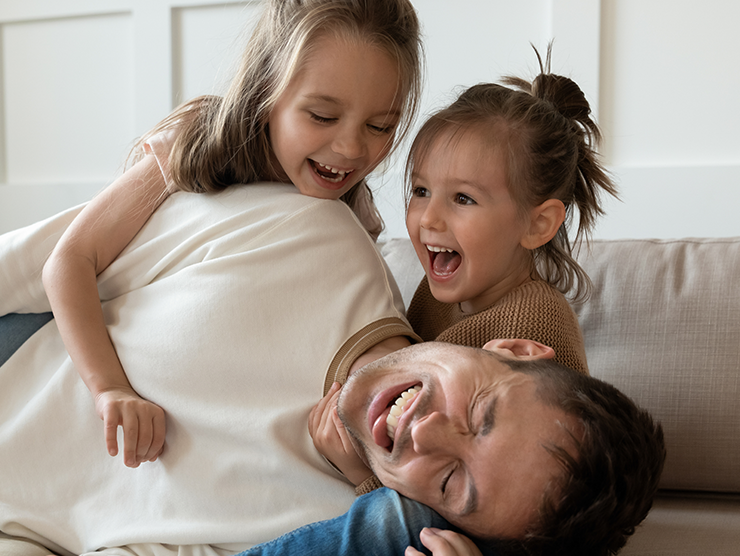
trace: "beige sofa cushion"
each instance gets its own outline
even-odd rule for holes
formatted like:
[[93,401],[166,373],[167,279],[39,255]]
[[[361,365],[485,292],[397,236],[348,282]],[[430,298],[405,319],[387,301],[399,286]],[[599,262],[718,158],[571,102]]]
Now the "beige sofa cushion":
[[619,552],[619,556],[737,556],[740,551],[740,497],[731,495],[716,495],[702,494],[696,497],[686,495],[672,496],[668,493],[663,493],[657,497],[649,514],[644,522],[640,525],[623,550]]
[[[592,242],[590,254],[584,253],[580,260],[594,282],[592,298],[583,305],[574,304],[583,331],[591,373],[617,386],[662,421],[666,435],[668,453],[662,488],[740,492],[740,238],[717,239],[653,240],[608,240]],[[382,253],[398,282],[407,306],[423,273],[409,239],[392,239],[382,246]]]
[[393,238],[385,242],[381,247],[381,252],[396,281],[407,309],[419,284],[424,275],[424,270],[416,254],[410,239],[406,238]]
[[740,238],[717,239],[593,241],[591,254],[581,257],[583,266],[592,278],[594,289],[591,299],[583,305],[574,305],[583,330],[591,374],[617,386],[661,420],[665,431],[668,454],[661,486],[665,488],[740,492]]

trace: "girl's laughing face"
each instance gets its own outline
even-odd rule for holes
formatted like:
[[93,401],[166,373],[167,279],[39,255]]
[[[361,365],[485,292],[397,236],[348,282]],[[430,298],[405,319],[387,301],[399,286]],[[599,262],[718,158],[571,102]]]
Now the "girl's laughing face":
[[481,132],[466,131],[458,134],[443,133],[435,139],[421,161],[414,168],[412,174],[412,192],[408,207],[406,221],[409,235],[426,273],[431,291],[437,300],[447,303],[459,303],[465,312],[476,312],[486,308],[531,277],[531,254],[521,243],[529,227],[529,221],[509,193],[506,161],[500,148],[491,144]]
[[292,182],[302,194],[323,199],[337,199],[368,175],[389,152],[400,116],[401,100],[398,89],[399,77],[397,65],[385,52],[374,46],[331,36],[320,37],[273,109],[269,119],[270,141],[279,172],[273,179]]

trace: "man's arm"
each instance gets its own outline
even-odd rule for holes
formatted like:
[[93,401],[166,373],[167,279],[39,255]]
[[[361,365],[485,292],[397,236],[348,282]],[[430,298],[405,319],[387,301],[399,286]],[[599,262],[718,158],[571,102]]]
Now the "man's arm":
[[382,341],[374,345],[357,358],[350,368],[348,376],[360,368],[395,351],[411,345],[409,338],[405,336],[393,336]]

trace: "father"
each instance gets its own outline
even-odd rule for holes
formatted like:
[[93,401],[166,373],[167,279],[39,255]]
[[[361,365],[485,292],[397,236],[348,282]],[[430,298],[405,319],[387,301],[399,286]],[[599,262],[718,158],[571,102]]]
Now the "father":
[[[621,548],[651,507],[665,458],[662,429],[651,417],[611,385],[561,366],[549,360],[550,355],[529,341],[495,341],[480,349],[433,342],[408,347],[380,359],[349,376],[338,401],[339,414],[360,452],[384,484],[437,510],[446,520],[406,509],[416,504],[385,488],[364,496],[341,518],[306,527],[250,551],[247,556],[346,554],[362,553],[372,547],[373,554],[401,554],[409,539],[402,531],[419,531],[419,524],[461,530],[477,537],[478,546],[498,554],[593,556],[613,554]],[[390,445],[385,420],[390,407],[410,388],[412,394],[404,405]],[[426,536],[425,543],[431,548],[443,547],[450,536]],[[403,522],[410,515],[419,522]]]

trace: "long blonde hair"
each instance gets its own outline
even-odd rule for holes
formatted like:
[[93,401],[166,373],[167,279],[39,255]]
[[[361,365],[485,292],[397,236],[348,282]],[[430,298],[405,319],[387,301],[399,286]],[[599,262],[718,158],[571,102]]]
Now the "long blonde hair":
[[[395,139],[396,144],[407,133],[418,106],[422,79],[422,51],[417,14],[409,0],[269,0],[246,47],[237,73],[224,97],[210,95],[196,98],[180,106],[137,142],[133,159],[141,156],[143,143],[154,134],[175,127],[179,130],[169,158],[172,181],[177,189],[193,192],[215,192],[232,185],[266,180],[278,173],[274,166],[267,124],[271,111],[297,71],[309,48],[318,37],[330,33],[344,37],[363,40],[384,50],[398,65],[402,117]],[[383,225],[364,179],[342,197],[373,236],[377,237]]]

